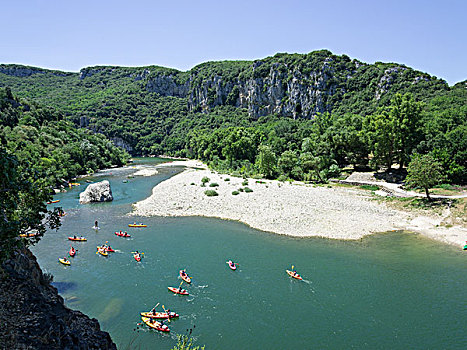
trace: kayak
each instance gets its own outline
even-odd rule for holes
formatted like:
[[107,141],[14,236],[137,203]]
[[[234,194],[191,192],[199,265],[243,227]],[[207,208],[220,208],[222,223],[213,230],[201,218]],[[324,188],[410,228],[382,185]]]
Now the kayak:
[[74,257],[76,253],[76,248],[75,250],[72,246],[69,251],[69,255],[72,257]]
[[60,200],[54,200],[47,202],[47,204],[51,204],[60,202]]
[[108,253],[102,249],[99,249],[98,247],[97,253],[98,253],[104,256],[108,256]]
[[170,312],[169,314],[166,312],[154,312],[156,313],[148,312],[141,312],[140,315],[144,317],[159,319],[165,319],[179,317],[179,315],[178,314],[174,312]]
[[187,283],[191,283],[191,278],[186,274],[185,270],[180,270],[180,277]]
[[287,270],[286,269],[287,274],[292,277],[299,280],[302,280],[302,277],[297,273],[292,272],[294,271]]
[[172,287],[168,287],[168,289],[172,292],[176,294],[186,295],[190,295],[189,294],[186,290],[182,289],[181,292],[178,288]]
[[463,250],[467,250],[467,243],[463,248]]
[[92,229],[96,230],[100,230],[101,229],[97,226],[93,226]]
[[83,242],[88,240],[84,237],[68,237],[69,240],[74,241],[81,241]]
[[59,258],[59,260],[58,258],[59,262],[65,265],[69,265],[71,264],[70,261],[63,258]]
[[139,254],[135,254],[133,255],[135,260],[139,262],[141,261],[141,255]]
[[230,260],[227,262],[226,262],[232,270],[236,270],[236,268],[237,268],[235,263],[234,263]]
[[20,234],[20,237],[25,238],[29,238],[34,237],[39,234],[37,233],[29,233],[27,234]]
[[147,225],[145,224],[128,224],[129,227],[147,227]]
[[[105,248],[105,252],[115,252],[115,250],[109,246]],[[98,251],[100,249],[102,249],[102,246],[97,246]]]
[[159,322],[147,317],[142,317],[142,321],[148,326],[159,331],[166,332],[170,332],[170,330],[167,325],[163,325]]
[[115,235],[122,237],[130,237],[132,236],[127,233],[125,231],[124,233],[122,232],[123,233],[117,232],[115,232]]

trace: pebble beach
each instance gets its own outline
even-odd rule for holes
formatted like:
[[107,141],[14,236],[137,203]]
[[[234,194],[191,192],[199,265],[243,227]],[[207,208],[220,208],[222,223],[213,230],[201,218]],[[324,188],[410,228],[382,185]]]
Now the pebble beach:
[[[247,179],[248,185],[242,185],[245,179],[217,173],[209,170],[201,163],[194,161],[177,161],[160,166],[187,166],[186,170],[159,184],[154,188],[151,196],[135,204],[132,215],[145,216],[201,216],[240,221],[256,229],[279,234],[300,237],[322,237],[336,239],[356,240],[371,234],[397,230],[407,230],[420,233],[443,242],[458,245],[463,244],[467,235],[467,230],[460,227],[446,228],[438,226],[440,220],[412,214],[392,209],[372,199],[371,195],[366,191],[355,188],[328,186],[320,186],[298,182],[291,183],[272,180],[263,180]],[[210,197],[205,194],[205,190],[215,190],[219,195]],[[203,177],[209,177],[206,187],[201,186]],[[253,192],[238,191],[246,187]],[[210,187],[215,182],[218,186]],[[240,193],[233,195],[234,190]]]

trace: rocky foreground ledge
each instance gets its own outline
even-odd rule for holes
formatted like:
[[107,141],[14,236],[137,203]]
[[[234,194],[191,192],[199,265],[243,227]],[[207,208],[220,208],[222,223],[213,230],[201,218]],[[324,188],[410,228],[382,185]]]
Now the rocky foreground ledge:
[[42,272],[33,254],[27,248],[15,252],[12,258],[3,263],[0,269],[0,349],[104,349],[117,349],[107,332],[101,331],[98,321],[89,317],[78,311],[71,310],[64,305],[63,298],[58,295],[57,289],[50,285],[49,281]]

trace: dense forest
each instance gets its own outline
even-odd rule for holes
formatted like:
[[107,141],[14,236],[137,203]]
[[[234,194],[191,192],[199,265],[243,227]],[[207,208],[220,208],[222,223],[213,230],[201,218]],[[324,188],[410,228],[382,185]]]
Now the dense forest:
[[429,155],[441,165],[447,182],[465,183],[467,178],[467,90],[465,82],[449,87],[445,81],[397,63],[382,63],[368,64],[323,50],[304,54],[281,54],[255,61],[228,61],[203,63],[186,72],[154,66],[132,68],[103,66],[84,68],[77,74],[16,65],[0,65],[0,86],[7,86],[18,95],[59,109],[76,125],[108,137],[134,154],[164,154],[199,158],[224,171],[235,171],[241,174],[320,181],[336,175],[346,166],[384,168],[408,166],[413,154]]
[[0,259],[5,258],[10,251],[22,241],[16,239],[19,233],[37,232],[39,234],[29,242],[35,242],[45,231],[47,225],[54,228],[59,226],[59,210],[51,211],[47,209],[46,202],[51,200],[54,187],[65,185],[70,180],[80,174],[84,174],[115,165],[124,165],[130,156],[123,150],[115,146],[102,134],[96,134],[86,129],[80,129],[68,121],[64,120],[62,115],[54,109],[15,97],[8,88],[0,90],[0,165],[1,169],[0,196],[1,227],[2,237],[0,241]]

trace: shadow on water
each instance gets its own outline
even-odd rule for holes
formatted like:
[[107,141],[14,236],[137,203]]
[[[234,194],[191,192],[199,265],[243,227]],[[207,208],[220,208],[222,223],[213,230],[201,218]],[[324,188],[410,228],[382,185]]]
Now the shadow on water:
[[77,283],[73,282],[52,282],[51,284],[56,288],[60,294],[73,291],[77,289]]

